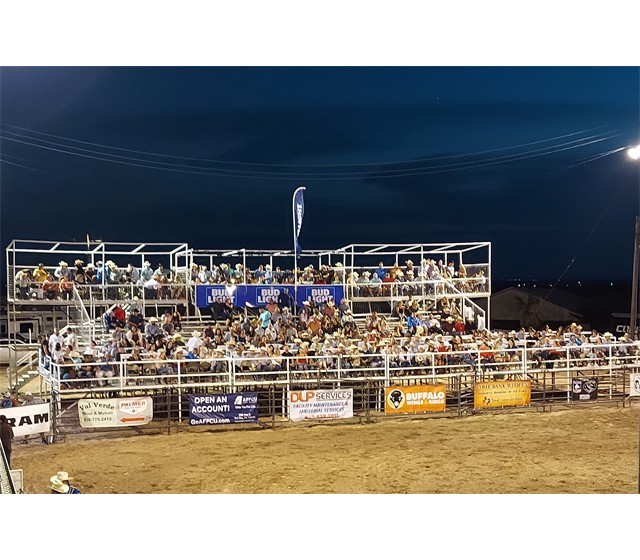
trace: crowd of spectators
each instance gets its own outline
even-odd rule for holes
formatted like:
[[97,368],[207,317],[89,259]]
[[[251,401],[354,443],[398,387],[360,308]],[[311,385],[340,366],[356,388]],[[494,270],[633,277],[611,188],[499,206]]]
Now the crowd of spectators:
[[[207,265],[193,263],[190,268],[189,278],[192,285],[203,284],[294,284],[296,280],[301,285],[322,285],[333,284],[346,285],[354,297],[414,296],[435,293],[438,288],[443,289],[445,282],[450,282],[459,291],[467,293],[488,292],[487,280],[484,269],[480,267],[473,273],[468,273],[467,268],[461,262],[457,268],[452,261],[447,264],[440,260],[424,258],[418,267],[409,259],[401,266],[397,262],[387,267],[382,261],[375,267],[345,268],[342,263],[305,266],[296,270],[286,270],[263,263],[254,268],[246,268],[240,263],[233,264],[227,263]],[[134,286],[144,291],[145,297],[154,299],[183,298],[186,279],[183,274],[164,267],[163,263],[158,263],[154,269],[148,260],[139,268],[131,263],[122,268],[111,260],[85,264],[83,260],[77,258],[71,268],[65,261],[60,261],[55,269],[45,267],[41,262],[35,269],[22,268],[15,275],[16,296],[20,299],[70,299],[75,284],[82,298],[87,296],[92,286],[106,287],[105,299],[118,299],[123,293],[117,286]]]
[[491,331],[477,326],[473,313],[463,320],[454,304],[443,298],[432,311],[417,310],[413,300],[388,317],[372,311],[362,322],[355,319],[349,301],[343,299],[337,304],[332,299],[318,306],[309,300],[298,310],[270,302],[254,316],[241,309],[206,321],[200,329],[183,334],[181,317],[176,309],[159,317],[144,317],[141,309],[134,304],[127,314],[120,305],[106,315],[107,337],[97,343],[93,341],[83,349],[79,349],[72,329],[63,338],[56,332],[41,341],[42,355],[52,362],[63,365],[63,381],[73,379],[90,386],[103,386],[121,371],[118,366],[124,362],[128,377],[135,378],[150,368],[168,383],[175,379],[180,361],[187,371],[223,373],[229,361],[215,358],[232,358],[239,372],[276,372],[288,368],[294,371],[320,370],[338,367],[363,373],[368,368],[380,368],[385,361],[400,374],[429,367],[481,369],[498,372],[509,368],[517,370],[525,352],[530,365],[552,368],[557,360],[569,358],[576,364],[587,363],[598,364],[613,356],[621,357],[636,353],[637,347],[626,334],[616,339],[611,333],[585,332],[574,323],[566,328],[537,330],[521,328],[518,332]]
[[136,287],[144,291],[145,297],[152,299],[177,299],[185,296],[184,279],[178,274],[174,274],[160,262],[154,270],[149,261],[145,261],[140,269],[130,263],[125,267],[120,267],[110,260],[85,264],[83,260],[76,259],[72,268],[64,261],[60,261],[54,270],[48,269],[40,262],[34,269],[22,268],[15,275],[16,296],[20,299],[33,299],[60,300],[71,299],[74,286],[76,286],[81,297],[88,297],[90,291],[96,287],[105,287],[104,299],[119,299],[126,291],[118,287]]

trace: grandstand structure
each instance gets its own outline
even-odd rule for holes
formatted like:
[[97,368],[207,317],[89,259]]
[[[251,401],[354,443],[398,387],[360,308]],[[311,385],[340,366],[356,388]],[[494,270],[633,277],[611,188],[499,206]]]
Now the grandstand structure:
[[[80,403],[119,399],[144,399],[156,417],[182,423],[189,418],[191,398],[255,398],[262,417],[288,419],[294,394],[316,390],[351,391],[354,414],[386,414],[390,398],[403,387],[436,397],[436,412],[460,416],[482,408],[502,406],[503,389],[526,404],[570,403],[577,397],[627,403],[637,370],[639,347],[625,337],[618,341],[573,329],[562,335],[546,330],[533,337],[526,333],[501,333],[490,329],[491,245],[485,242],[471,243],[349,245],[333,250],[305,250],[296,256],[292,250],[234,249],[195,249],[186,244],[30,241],[14,240],[7,249],[9,328],[14,358],[9,369],[9,388],[16,393],[36,377],[49,395],[53,441],[67,429],[78,429]],[[135,305],[149,321],[176,310],[182,317],[181,331],[168,335],[162,354],[149,341],[136,352],[116,341],[117,330],[109,329],[104,317],[118,306],[129,312]],[[346,327],[315,332],[297,325],[295,334],[265,342],[257,313],[271,305],[295,312],[310,308],[317,312],[344,302],[349,310],[338,315],[361,328]],[[61,336],[72,331],[82,355],[67,354],[57,361],[42,352],[33,335],[49,336],[55,328]],[[195,359],[184,352],[190,337],[201,338],[202,333],[221,325],[228,335],[248,324],[253,334],[208,341]],[[462,327],[459,331],[409,326],[407,318],[415,316],[441,324],[454,322]],[[46,314],[52,321],[39,324],[24,342],[23,319]],[[228,321],[217,321],[213,304],[227,302],[233,311]],[[384,319],[385,328],[372,326],[373,317]],[[585,393],[576,393],[577,379]],[[92,341],[102,350],[93,354]],[[73,271],[65,274],[62,262]]]
[[[356,318],[372,311],[390,315],[398,301],[416,300],[424,311],[434,309],[442,298],[457,302],[461,313],[475,316],[479,326],[489,328],[491,284],[491,247],[489,242],[472,243],[349,245],[333,250],[306,250],[298,254],[297,268],[293,250],[220,249],[216,250],[191,248],[187,243],[110,242],[90,239],[84,242],[29,240],[13,240],[6,249],[7,291],[7,320],[10,366],[16,369],[18,359],[26,360],[23,350],[33,347],[39,334],[49,334],[55,328],[75,327],[83,343],[102,333],[102,316],[117,303],[128,304],[136,299],[142,304],[144,315],[159,315],[167,309],[178,308],[187,320],[199,321],[208,316],[207,287],[211,293],[239,296],[243,287],[258,284],[250,276],[251,272],[263,267],[282,271],[280,278],[272,278],[267,285],[288,285],[292,296],[312,294],[314,283],[304,279],[303,271],[311,266],[316,273],[325,266],[337,271],[330,292],[351,301]],[[166,272],[164,282],[158,289],[145,288],[141,281],[122,280],[129,266],[141,271],[146,261],[154,272],[161,263]],[[73,282],[61,287],[55,271],[63,261],[74,274],[76,261],[82,261],[81,269],[106,270],[93,282]],[[226,266],[231,270],[241,270],[242,274],[234,275],[225,282],[204,284],[193,277],[192,270],[204,266],[209,272]],[[359,282],[366,274],[373,276],[380,262],[389,270],[395,265],[403,276],[381,286],[365,285]],[[428,259],[445,266],[451,262],[456,272],[450,277],[429,278],[418,270]],[[41,263],[54,282],[20,279],[21,271],[33,271]],[[254,296],[241,297],[238,303],[250,310],[262,303],[253,291]],[[414,264],[415,274],[404,276],[408,262]],[[461,277],[456,273],[463,266],[467,276]],[[108,275],[113,270],[117,279],[112,281]],[[304,297],[326,297],[326,287],[324,294]]]

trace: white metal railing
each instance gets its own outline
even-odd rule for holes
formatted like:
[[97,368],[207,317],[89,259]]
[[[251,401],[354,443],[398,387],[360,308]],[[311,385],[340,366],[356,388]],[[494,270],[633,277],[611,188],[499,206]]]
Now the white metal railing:
[[239,386],[280,385],[288,387],[296,383],[357,381],[365,379],[381,381],[388,386],[402,379],[435,379],[462,374],[493,379],[550,379],[553,384],[569,392],[572,376],[597,376],[612,379],[638,370],[638,345],[630,344],[594,345],[588,348],[572,347],[488,349],[468,349],[446,352],[431,351],[388,354],[356,354],[305,356],[226,356],[218,358],[160,360],[155,358],[133,361],[124,359],[116,361],[99,360],[60,364],[51,363],[48,357],[39,354],[39,372],[57,393],[70,394],[80,391],[124,391],[142,388],[161,388],[169,385],[185,389],[204,386],[235,388]]

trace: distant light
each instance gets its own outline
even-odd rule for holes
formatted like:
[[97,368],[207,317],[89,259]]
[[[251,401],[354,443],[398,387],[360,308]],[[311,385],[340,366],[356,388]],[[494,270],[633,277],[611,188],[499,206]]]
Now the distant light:
[[638,145],[628,150],[628,154],[631,159],[636,160],[640,159],[640,145]]
[[614,282],[610,283],[610,287],[611,286],[615,285],[612,283]]

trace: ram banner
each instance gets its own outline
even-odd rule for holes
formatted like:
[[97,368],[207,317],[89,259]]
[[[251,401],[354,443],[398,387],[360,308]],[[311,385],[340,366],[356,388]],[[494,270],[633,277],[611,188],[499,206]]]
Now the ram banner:
[[524,381],[505,381],[479,382],[474,384],[474,408],[478,409],[511,406],[525,406],[530,404],[531,400],[531,380]]
[[353,418],[353,388],[348,389],[318,390],[289,391],[288,400],[289,419],[294,422],[305,420],[336,419],[347,418]]
[[402,386],[385,388],[385,414],[410,413],[438,411],[445,411],[446,407],[446,385],[425,385],[423,386]]
[[4,408],[1,409],[1,414],[5,415],[13,429],[14,438],[32,435],[38,435],[42,433],[48,433],[50,429],[50,408],[48,403],[41,404]]

